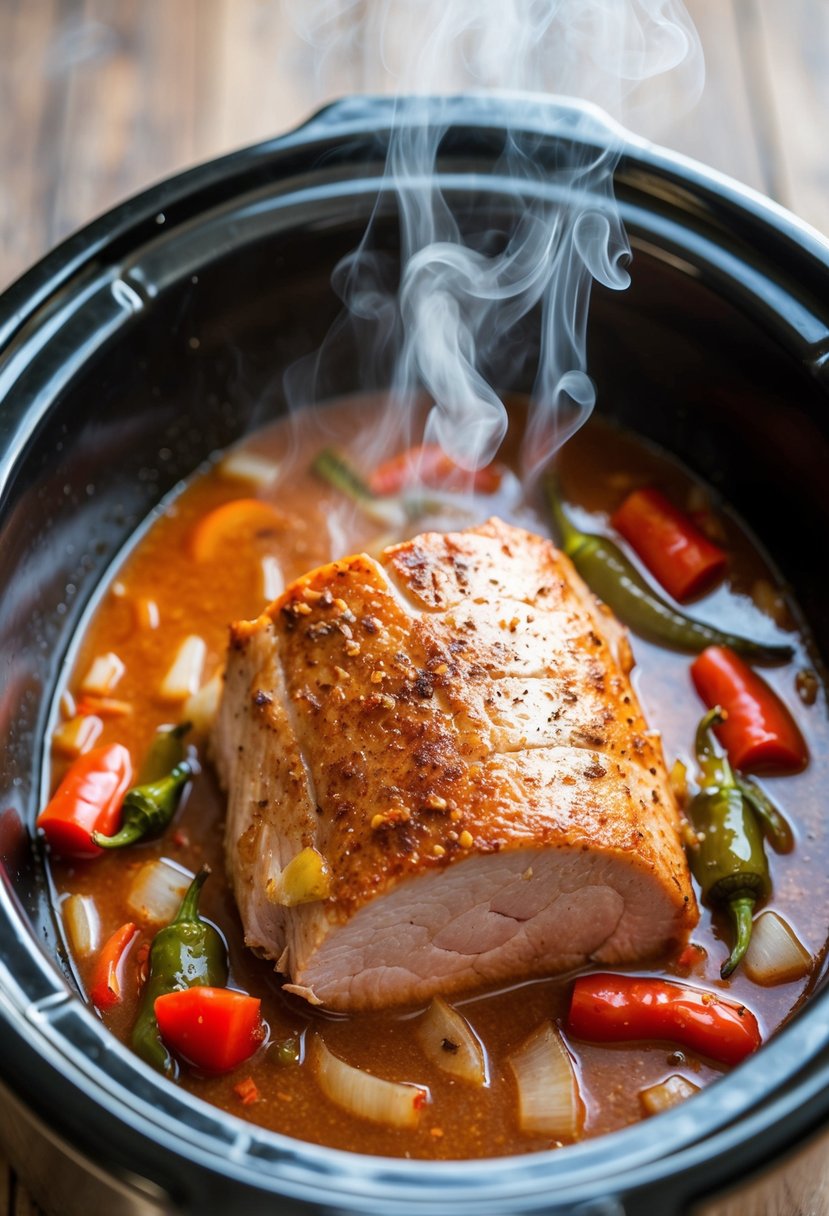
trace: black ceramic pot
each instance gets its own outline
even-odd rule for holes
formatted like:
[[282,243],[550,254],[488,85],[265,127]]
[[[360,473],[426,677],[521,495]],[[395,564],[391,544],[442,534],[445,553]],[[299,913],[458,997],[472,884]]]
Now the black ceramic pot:
[[[190,1098],[159,1078],[117,1043],[77,995],[51,910],[44,870],[29,837],[42,791],[42,763],[52,695],[77,623],[116,553],[164,493],[214,451],[265,418],[280,402],[283,368],[319,344],[340,306],[330,287],[331,266],[356,243],[378,195],[391,108],[386,101],[357,99],[331,107],[298,131],[183,174],[124,204],[64,243],[0,298],[0,825],[0,1138],[38,1199],[54,1213],[373,1213],[384,1216],[442,1213],[508,1216],[519,1213],[679,1213],[737,1183],[742,1189],[729,1212],[816,1211],[829,1115],[829,992],[820,992],[761,1052],[687,1105],[656,1120],[556,1153],[453,1165],[381,1160],[332,1151],[264,1132]],[[596,291],[590,315],[590,366],[603,408],[674,452],[726,494],[771,549],[793,585],[824,655],[829,652],[829,595],[822,556],[829,518],[829,246],[792,217],[732,183],[678,158],[626,140],[615,184],[635,255],[633,287],[622,295]],[[507,126],[534,131],[538,165],[547,164],[582,112],[553,102],[529,112],[524,100],[457,100],[438,170],[458,211],[514,208],[514,182],[493,173]],[[355,351],[346,343],[335,362],[331,392],[361,387]],[[378,231],[394,250],[394,202],[382,198]],[[772,1169],[772,1180],[749,1209],[748,1178]],[[411,105],[402,120],[418,123],[418,106]]]

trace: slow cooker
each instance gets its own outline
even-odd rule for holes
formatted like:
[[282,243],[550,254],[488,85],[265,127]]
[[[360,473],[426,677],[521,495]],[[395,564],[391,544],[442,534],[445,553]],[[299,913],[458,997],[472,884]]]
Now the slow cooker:
[[[397,199],[383,175],[391,122],[424,123],[423,103],[357,97],[328,107],[298,130],[179,175],[123,204],[66,241],[0,298],[0,857],[0,1141],[39,1202],[51,1213],[239,1213],[517,1216],[524,1213],[793,1213],[829,1211],[829,995],[824,984],[762,1051],[685,1105],[653,1121],[560,1151],[489,1161],[442,1163],[371,1158],[310,1145],[259,1129],[191,1098],[147,1068],[114,1040],[78,994],[50,903],[48,878],[31,829],[43,791],[44,747],[53,698],[73,632],[119,550],[162,497],[217,450],[285,408],[284,372],[319,347],[341,307],[331,285],[332,267],[357,244],[373,211],[377,241],[395,256]],[[610,139],[622,141],[614,186],[633,250],[632,287],[621,294],[596,288],[589,314],[589,364],[601,409],[665,447],[723,491],[774,555],[806,615],[819,651],[829,654],[829,594],[822,560],[829,519],[829,245],[793,216],[716,173],[608,128],[573,102],[461,97],[451,100],[436,167],[437,180],[459,216],[511,216],[528,193],[550,191],[562,146],[600,149]],[[367,383],[357,329],[343,330],[319,394],[383,387]],[[532,139],[538,174],[532,185],[513,181],[500,162],[507,130]]]

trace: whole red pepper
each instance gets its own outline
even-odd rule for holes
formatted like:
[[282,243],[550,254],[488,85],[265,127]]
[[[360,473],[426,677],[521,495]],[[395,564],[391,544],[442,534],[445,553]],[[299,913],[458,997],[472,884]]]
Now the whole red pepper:
[[614,527],[632,546],[651,572],[672,596],[680,601],[690,598],[711,585],[724,572],[727,562],[727,554],[706,537],[689,518],[656,489],[644,488],[632,492],[615,512],[611,521]]
[[100,855],[103,851],[91,841],[93,830],[109,836],[117,829],[122,800],[131,783],[132,767],[128,750],[122,744],[111,744],[96,748],[76,759],[67,771],[50,801],[38,817],[37,822],[51,848],[63,856],[86,859]]
[[724,646],[712,646],[704,650],[691,665],[691,675],[698,694],[709,709],[719,705],[725,710],[724,721],[716,728],[716,733],[727,752],[732,765],[738,769],[800,770],[808,762],[808,751],[803,737],[790,712],[767,682],[732,650]]
[[724,999],[709,991],[660,979],[607,973],[598,973],[581,977],[575,981],[567,1023],[568,1031],[579,1038],[601,1042],[614,1042],[654,1039],[676,1043],[726,1064],[737,1064],[761,1045],[761,1036],[756,1017],[747,1007]]

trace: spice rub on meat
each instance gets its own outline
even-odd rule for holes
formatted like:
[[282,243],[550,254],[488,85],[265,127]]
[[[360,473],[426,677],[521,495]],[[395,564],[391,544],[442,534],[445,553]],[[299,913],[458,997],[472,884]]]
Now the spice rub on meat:
[[591,962],[615,964],[654,958],[684,937],[698,918],[658,735],[649,731],[628,679],[631,661],[625,633],[551,542],[493,519],[481,527],[450,534],[427,533],[385,551],[378,562],[362,554],[323,566],[292,584],[256,621],[233,625],[223,699],[213,737],[213,753],[228,799],[226,858],[248,945],[274,960],[294,991],[338,1011],[377,1008],[475,987],[564,971]]

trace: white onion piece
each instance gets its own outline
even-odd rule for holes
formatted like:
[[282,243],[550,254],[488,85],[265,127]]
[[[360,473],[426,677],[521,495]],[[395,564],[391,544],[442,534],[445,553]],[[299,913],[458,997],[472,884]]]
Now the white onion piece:
[[138,920],[145,924],[165,924],[172,920],[178,910],[185,892],[193,879],[193,873],[165,860],[147,862],[137,871],[129,889],[126,902],[129,912]]
[[311,1058],[316,1078],[325,1095],[333,1102],[353,1115],[384,1125],[405,1128],[417,1126],[422,1106],[430,1099],[427,1087],[384,1080],[346,1063],[334,1055],[317,1035],[312,1043]]
[[479,1086],[487,1084],[488,1079],[485,1058],[482,1046],[466,1019],[440,997],[435,997],[424,1014],[415,1025],[415,1033],[425,1053],[432,1063],[443,1070]]
[[230,480],[240,480],[258,487],[263,487],[274,483],[279,471],[279,465],[261,455],[242,449],[230,453],[219,463],[218,470],[221,477]]
[[197,691],[200,683],[202,670],[207,651],[206,645],[203,639],[196,635],[189,635],[181,644],[171,666],[163,680],[159,690],[160,697],[168,701],[182,701]]
[[743,961],[744,970],[749,979],[758,984],[769,986],[793,981],[803,977],[811,970],[812,958],[785,920],[774,911],[768,910],[760,914],[754,921],[750,943]]
[[95,658],[83,680],[81,687],[83,692],[101,695],[107,695],[115,689],[126,669],[122,660],[113,651]]
[[522,1130],[563,1140],[572,1140],[578,1138],[583,1120],[583,1109],[573,1062],[561,1037],[551,1022],[544,1022],[529,1038],[520,1049],[507,1058],[517,1082],[519,1105],[519,1120]]
[[277,559],[271,555],[266,555],[261,562],[263,596],[265,603],[270,603],[278,597],[284,589],[285,583],[281,567]]
[[63,920],[72,952],[77,957],[87,957],[98,949],[100,934],[100,921],[96,906],[91,898],[76,894],[71,894],[62,905]]
[[211,731],[218,712],[223,686],[223,675],[220,669],[204,686],[190,696],[185,703],[182,712],[182,720],[190,723],[195,736],[207,736]]
[[104,729],[104,722],[96,715],[89,714],[76,716],[58,726],[52,735],[52,744],[55,750],[66,757],[74,758],[83,754],[92,748]]
[[680,1074],[673,1074],[664,1081],[641,1091],[639,1096],[641,1104],[646,1114],[655,1115],[668,1110],[680,1104],[699,1091],[700,1087],[696,1085]]

